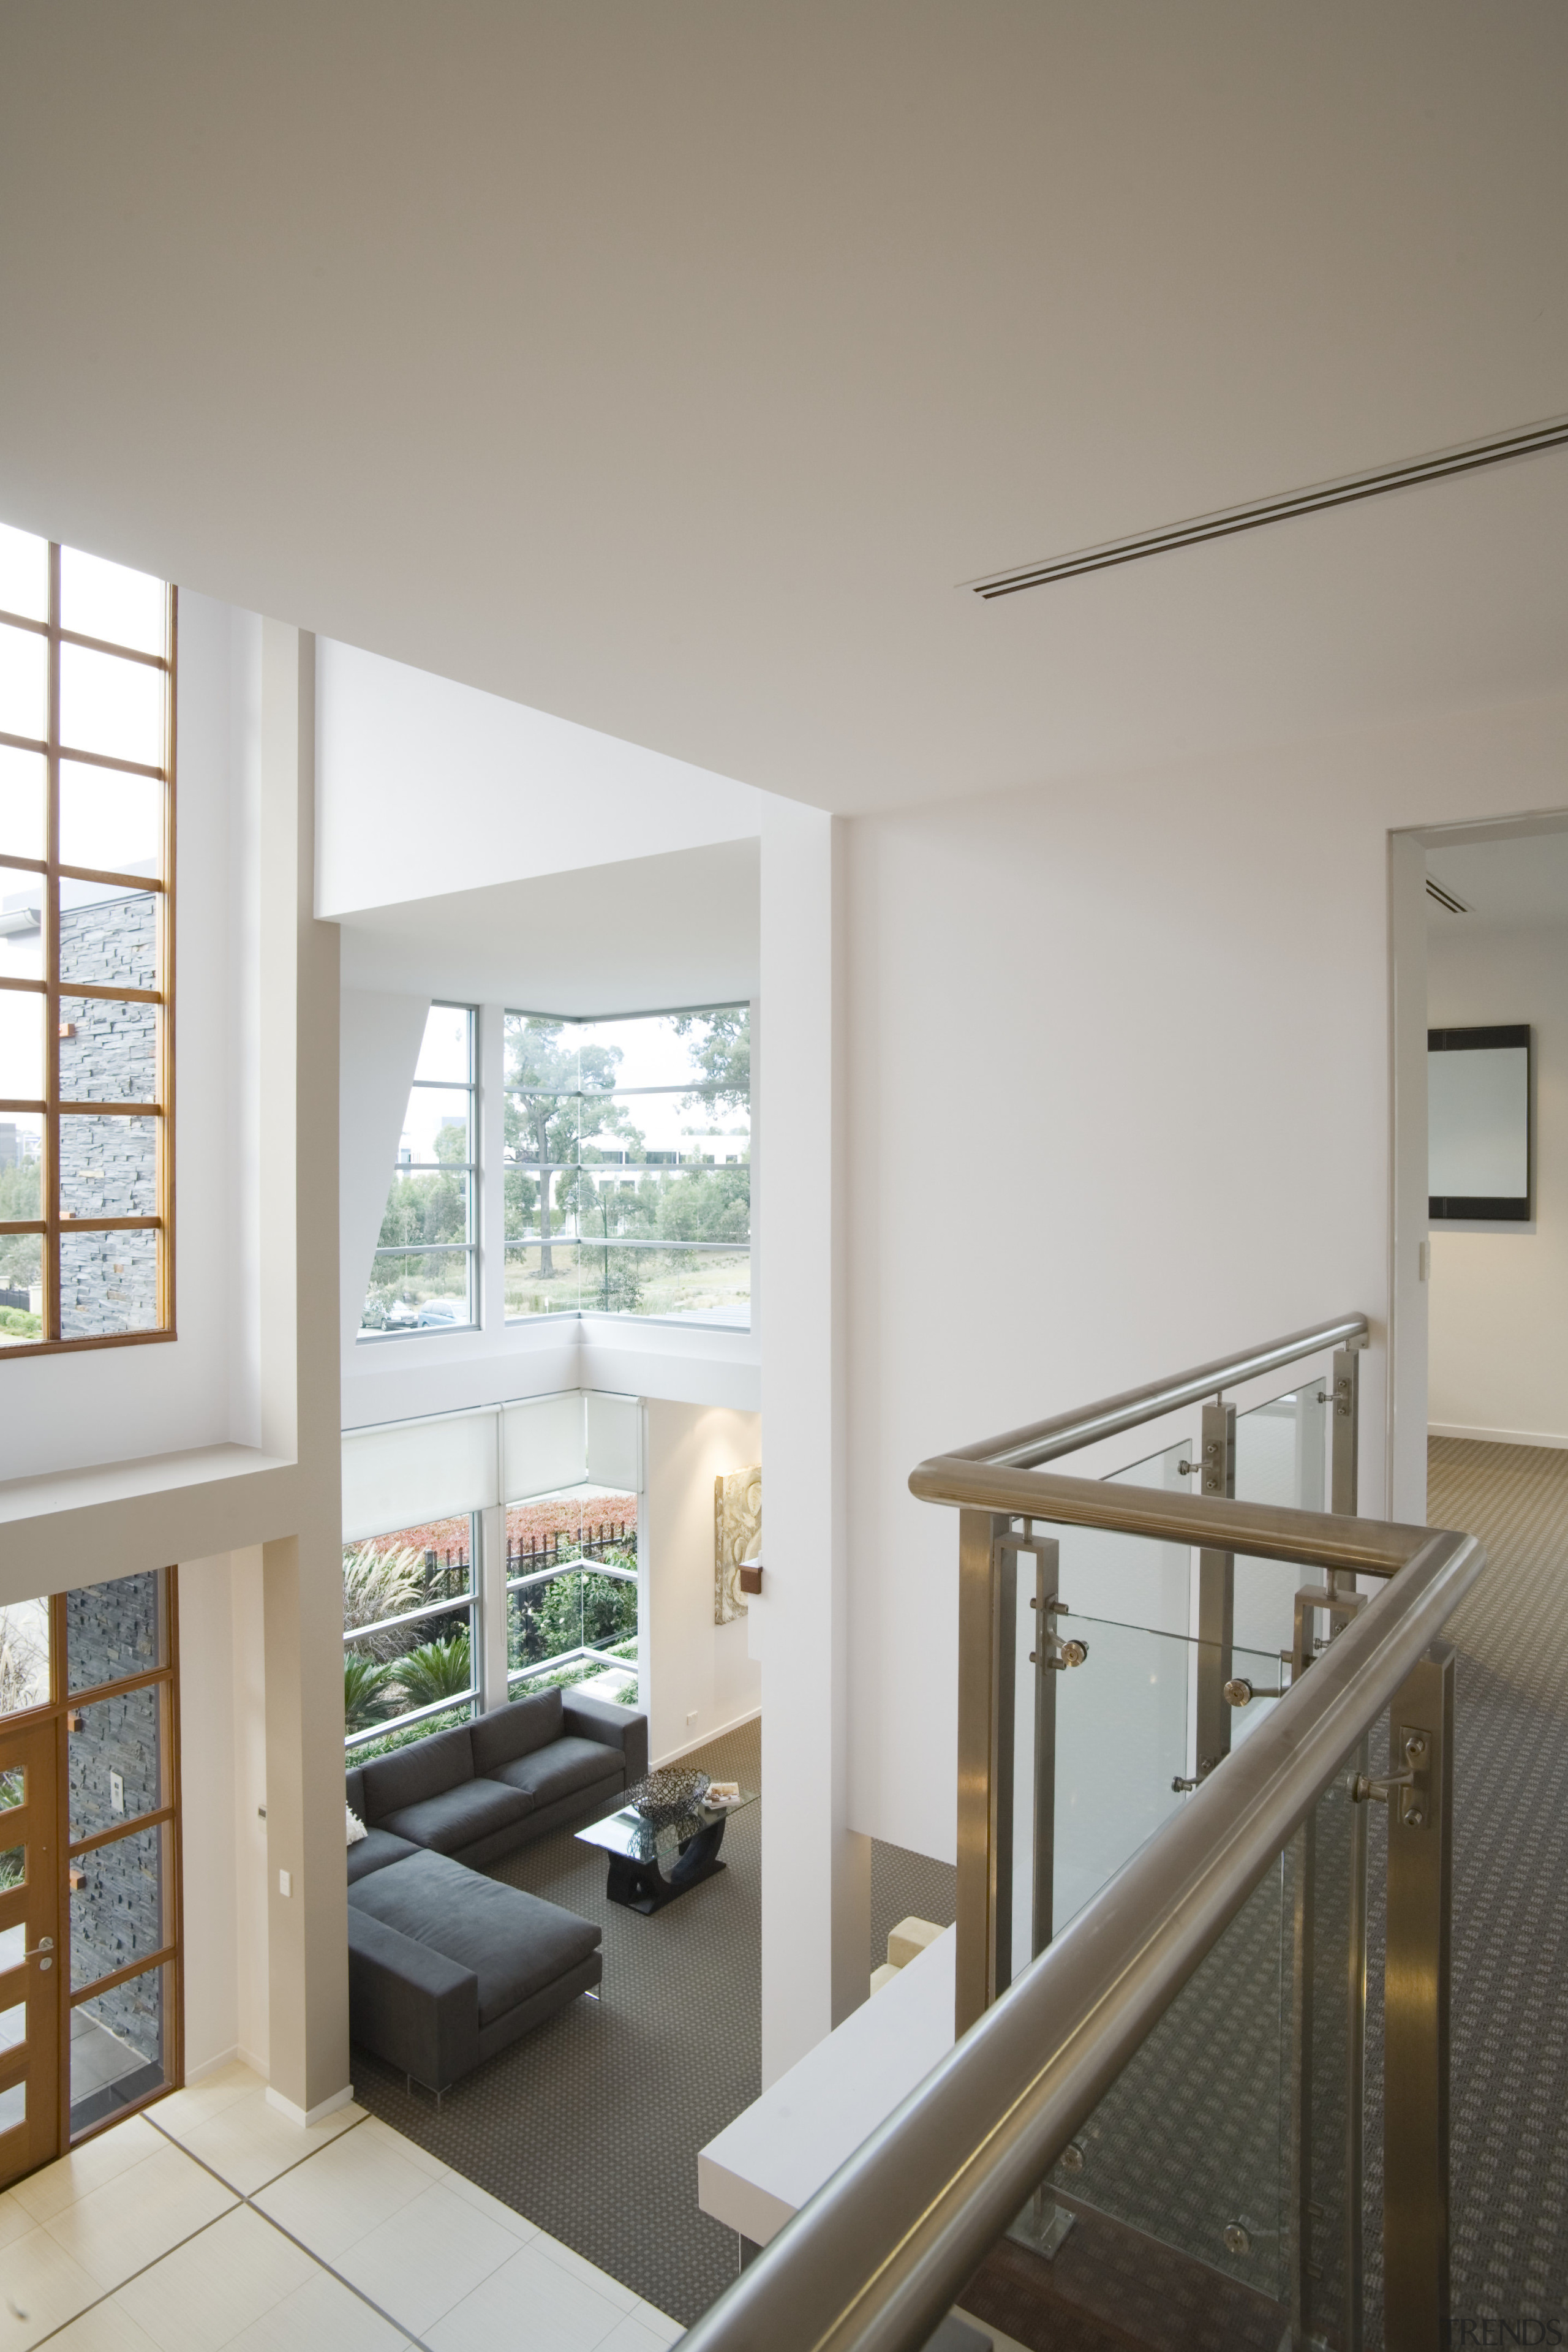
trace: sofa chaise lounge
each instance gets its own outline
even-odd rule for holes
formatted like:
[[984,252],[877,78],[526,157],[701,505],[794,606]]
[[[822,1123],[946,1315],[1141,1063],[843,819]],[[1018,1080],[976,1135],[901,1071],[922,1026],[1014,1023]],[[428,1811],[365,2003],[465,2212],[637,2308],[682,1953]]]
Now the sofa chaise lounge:
[[346,1799],[366,1832],[347,1849],[351,2032],[355,2040],[436,2093],[598,1983],[602,1975],[601,1928],[553,1905],[482,1875],[483,1867],[566,1822],[596,1814],[647,1770],[647,1727],[640,1713],[554,1688],[407,1746],[347,1772]]

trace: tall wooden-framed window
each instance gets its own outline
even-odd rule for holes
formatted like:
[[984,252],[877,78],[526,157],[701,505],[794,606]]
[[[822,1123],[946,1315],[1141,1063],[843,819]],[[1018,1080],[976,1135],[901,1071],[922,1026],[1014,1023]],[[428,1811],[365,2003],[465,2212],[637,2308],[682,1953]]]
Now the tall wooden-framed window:
[[0,1356],[174,1338],[173,1041],[176,591],[163,581],[0,525]]

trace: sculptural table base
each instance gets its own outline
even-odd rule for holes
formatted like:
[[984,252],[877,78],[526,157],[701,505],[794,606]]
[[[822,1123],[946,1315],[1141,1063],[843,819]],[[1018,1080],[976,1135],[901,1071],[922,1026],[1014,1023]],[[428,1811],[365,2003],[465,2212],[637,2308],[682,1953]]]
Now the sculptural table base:
[[722,1817],[700,1828],[678,1850],[667,1874],[661,1867],[662,1857],[639,1859],[612,1852],[608,1855],[607,1899],[648,1916],[727,1866],[719,1857],[726,1823]]

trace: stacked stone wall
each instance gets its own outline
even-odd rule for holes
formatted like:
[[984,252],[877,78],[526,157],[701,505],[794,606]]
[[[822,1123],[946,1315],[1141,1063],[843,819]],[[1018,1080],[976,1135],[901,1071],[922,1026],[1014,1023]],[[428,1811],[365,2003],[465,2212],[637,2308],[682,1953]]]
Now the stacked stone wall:
[[[165,1830],[157,1828],[132,1832],[77,1859],[83,1884],[70,1894],[70,1974],[74,1990],[153,1956],[166,1941]],[[164,1802],[157,1686],[97,1700],[84,1696],[81,1727],[68,1738],[68,1813],[73,1838],[94,1834],[124,1820],[128,1825]],[[66,1597],[68,1690],[73,1695],[154,1669],[161,1664],[162,1579],[143,1574],[72,1591]],[[102,1993],[85,2004],[89,2013],[151,2063],[161,2062],[163,2052],[163,1971],[154,1971]],[[121,1811],[114,1808],[111,1773],[121,1777]]]
[[[156,1007],[132,1002],[70,996],[70,982],[150,988],[157,985],[157,894],[141,893],[61,911],[61,1027],[74,1033],[60,1038],[60,1092],[63,1100],[132,1101],[151,1098],[156,1087]],[[154,1233],[70,1234],[61,1235],[61,1326],[64,1337],[92,1337],[154,1328],[157,1321],[157,1244]],[[82,1216],[138,1216],[156,1213],[158,1139],[156,1119],[71,1118],[61,1120],[60,1206]]]

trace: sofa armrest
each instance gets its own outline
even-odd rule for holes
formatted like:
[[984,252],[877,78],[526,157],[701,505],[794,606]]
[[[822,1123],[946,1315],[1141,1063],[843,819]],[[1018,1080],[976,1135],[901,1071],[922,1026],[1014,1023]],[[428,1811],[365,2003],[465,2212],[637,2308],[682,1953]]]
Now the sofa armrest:
[[477,1976],[456,1962],[356,1907],[351,1900],[348,1910],[350,2033],[376,2054],[431,2089],[444,2089],[478,2063],[479,1993]]
[[647,1717],[638,1711],[569,1689],[563,1693],[563,1719],[566,1733],[622,1750],[628,1787],[647,1777],[648,1763]]

